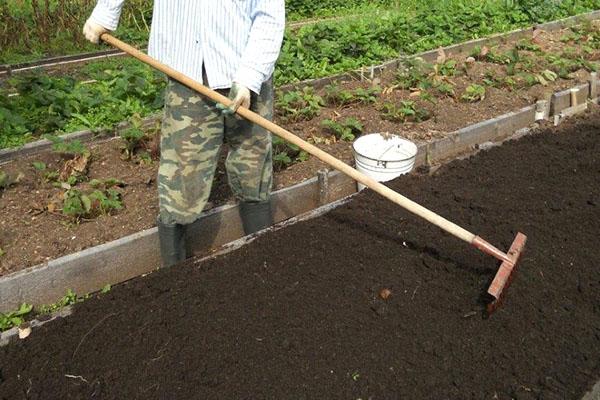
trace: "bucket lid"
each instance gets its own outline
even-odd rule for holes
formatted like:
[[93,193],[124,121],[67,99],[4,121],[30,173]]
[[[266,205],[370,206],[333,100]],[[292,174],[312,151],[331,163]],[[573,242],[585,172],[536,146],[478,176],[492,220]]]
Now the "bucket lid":
[[396,135],[383,135],[379,133],[360,136],[353,144],[354,151],[360,156],[377,161],[386,161],[391,162],[408,160],[416,156],[418,149],[414,143]]

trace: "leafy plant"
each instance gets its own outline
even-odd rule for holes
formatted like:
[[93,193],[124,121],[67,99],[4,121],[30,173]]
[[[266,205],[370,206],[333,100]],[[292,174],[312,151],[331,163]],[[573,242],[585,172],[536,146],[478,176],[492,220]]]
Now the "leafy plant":
[[362,88],[357,88],[354,92],[354,97],[356,98],[356,102],[362,104],[371,104],[377,102],[377,97],[382,91],[381,87],[377,86],[372,86],[366,89]]
[[370,104],[376,102],[377,99],[377,95],[381,93],[381,88],[377,86],[373,86],[366,89],[364,88],[358,88],[352,91],[341,89],[337,83],[333,83],[328,85],[324,88],[325,92],[325,99],[328,104],[335,106],[343,106],[351,104]]
[[416,57],[406,60],[398,67],[398,71],[396,77],[396,81],[401,89],[426,89],[430,87],[427,81],[429,76],[433,70],[433,65],[426,62],[421,58]]
[[33,162],[32,165],[37,171],[45,171],[46,169],[46,164],[42,162]]
[[131,127],[127,129],[121,131],[119,135],[124,142],[123,150],[124,154],[126,160],[131,160],[134,155],[136,150],[141,147],[142,143],[147,139],[148,139],[146,134],[142,128],[142,119],[140,115],[136,113],[130,119]]
[[123,205],[120,193],[113,188],[96,189],[90,193],[86,193],[74,188],[70,188],[64,193],[62,210],[63,214],[72,218],[77,221],[83,218],[91,218],[101,214],[108,214],[116,210],[122,209]]
[[39,314],[49,314],[57,311],[63,308],[77,303],[81,301],[86,297],[80,298],[72,289],[68,289],[65,295],[58,301],[54,303],[40,306],[38,310],[36,306],[36,308]]
[[470,84],[465,90],[461,97],[462,100],[468,102],[473,102],[471,103],[482,101],[486,95],[486,91],[485,87],[477,84]]
[[414,101],[401,101],[399,105],[391,103],[384,103],[381,107],[382,118],[395,122],[421,122],[431,118],[431,114],[427,109],[419,107]]
[[344,90],[340,88],[339,84],[333,83],[328,85],[324,87],[325,94],[324,98],[327,103],[334,106],[343,106],[354,102],[355,98],[352,92],[348,90]]
[[330,119],[326,119],[321,122],[321,126],[326,129],[329,133],[333,134],[337,139],[345,141],[353,141],[357,135],[362,134],[364,128],[360,122],[356,118],[350,117],[340,122]]
[[50,135],[45,135],[46,139],[52,142],[52,147],[53,151],[66,156],[70,157],[81,156],[85,156],[89,157],[90,153],[89,149],[79,140],[66,141],[63,137],[58,136],[48,134]]
[[284,140],[277,136],[273,136],[272,146],[273,144],[273,166],[275,171],[280,171],[296,163],[308,160],[309,154],[302,150],[298,146]]
[[292,91],[284,93],[277,101],[276,104],[284,120],[292,122],[303,120],[309,120],[320,114],[321,108],[324,104],[323,98],[317,95],[312,87],[307,86],[301,91]]
[[21,325],[25,321],[25,317],[32,311],[33,307],[34,306],[23,303],[18,310],[4,314],[5,313],[0,313],[0,332],[5,331],[14,327]]

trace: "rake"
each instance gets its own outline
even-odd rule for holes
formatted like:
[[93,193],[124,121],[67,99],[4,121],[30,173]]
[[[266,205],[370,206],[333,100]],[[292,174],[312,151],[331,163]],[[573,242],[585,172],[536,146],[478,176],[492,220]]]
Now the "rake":
[[[396,192],[384,185],[369,177],[336,158],[279,126],[246,108],[238,107],[237,114],[279,136],[336,169],[400,206],[500,261],[501,264],[487,292],[493,299],[486,305],[487,313],[491,314],[500,306],[515,273],[517,264],[526,244],[527,237],[519,231],[507,253],[500,250],[485,240]],[[232,102],[228,98],[158,61],[107,33],[101,36],[102,40],[123,51],[216,102],[229,106]]]

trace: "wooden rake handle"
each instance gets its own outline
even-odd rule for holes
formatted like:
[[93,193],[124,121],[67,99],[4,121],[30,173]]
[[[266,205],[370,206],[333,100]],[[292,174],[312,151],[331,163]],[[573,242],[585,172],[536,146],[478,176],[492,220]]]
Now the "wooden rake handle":
[[[263,117],[246,108],[239,107],[237,113],[248,120],[264,128],[285,140],[296,145],[303,150],[383,196],[391,201],[464,241],[473,245],[483,251],[503,261],[513,262],[506,254],[497,249],[474,234],[453,223],[413,201],[403,196],[353,168],[347,164],[334,157]],[[107,33],[101,36],[102,40],[160,71],[183,84],[218,103],[228,106],[233,102],[228,98],[158,61]]]

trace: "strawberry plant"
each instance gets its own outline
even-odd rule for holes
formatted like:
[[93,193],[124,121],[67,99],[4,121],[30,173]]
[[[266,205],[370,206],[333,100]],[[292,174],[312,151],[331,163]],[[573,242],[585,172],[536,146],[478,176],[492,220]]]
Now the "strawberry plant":
[[120,193],[115,188],[105,188],[101,189],[96,189],[90,193],[86,193],[76,188],[70,188],[64,193],[62,210],[63,214],[72,218],[73,220],[78,221],[83,218],[92,218],[102,214],[109,214],[116,210],[123,209],[123,204]]
[[302,150],[297,146],[284,140],[277,136],[273,136],[272,140],[273,150],[273,166],[275,171],[280,171],[296,163],[308,160],[309,154]]
[[417,58],[412,58],[405,61],[399,66],[396,79],[399,88],[407,90],[410,89],[426,89],[431,86],[427,82],[429,76],[433,69],[432,64],[427,63],[421,58],[415,57]]
[[414,101],[401,101],[399,105],[391,103],[384,103],[381,107],[381,112],[382,118],[390,121],[403,123],[406,122],[421,122],[431,118],[431,113],[427,110],[418,106]]
[[122,148],[124,155],[124,160],[130,160],[134,157],[135,152],[138,148],[142,147],[144,141],[148,139],[146,134],[142,128],[142,119],[139,114],[135,114],[130,118],[131,127],[127,129],[121,131],[119,134],[124,143]]
[[485,87],[477,84],[471,84],[466,88],[464,93],[462,94],[461,99],[466,102],[472,102],[470,103],[478,102],[484,100],[486,95],[486,91]]
[[287,92],[280,96],[276,103],[276,105],[284,120],[290,122],[295,122],[303,120],[310,120],[320,114],[321,108],[324,104],[323,98],[314,93],[314,88],[306,86],[302,91],[293,91]]
[[382,91],[379,86],[372,86],[366,89],[362,88],[357,88],[354,92],[354,97],[356,98],[356,102],[360,104],[371,104],[377,102],[377,97]]
[[348,90],[344,90],[340,88],[339,84],[333,83],[328,85],[324,87],[325,94],[324,98],[327,104],[334,106],[342,106],[353,103],[356,100],[352,92]]
[[326,119],[321,122],[321,126],[327,131],[335,136],[337,139],[345,141],[353,141],[357,135],[362,134],[363,130],[362,124],[355,118],[349,117],[340,122],[330,119]]

